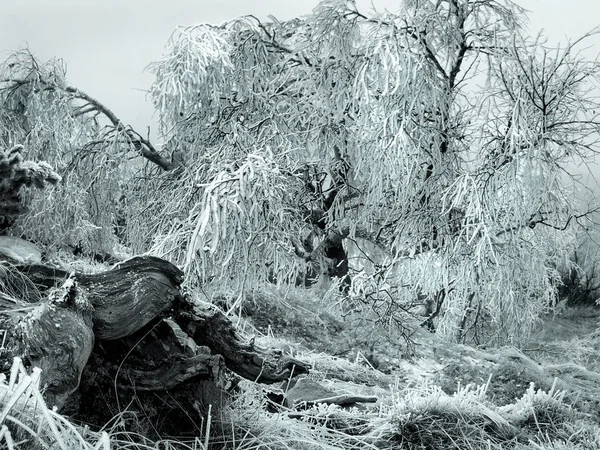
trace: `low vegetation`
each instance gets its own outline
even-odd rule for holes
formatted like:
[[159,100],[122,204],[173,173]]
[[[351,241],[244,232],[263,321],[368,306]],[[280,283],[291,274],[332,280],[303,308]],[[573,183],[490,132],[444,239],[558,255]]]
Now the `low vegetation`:
[[[217,416],[197,419],[198,435],[192,438],[150,440],[148,425],[143,423],[144,405],[125,409],[101,430],[91,430],[83,424],[71,421],[45,406],[40,390],[39,372],[27,373],[20,361],[15,360],[12,373],[0,383],[2,403],[2,440],[6,448],[117,449],[362,449],[524,449],[541,450],[598,448],[600,444],[600,367],[597,356],[600,345],[600,336],[596,331],[600,310],[593,308],[570,308],[561,316],[547,315],[532,339],[520,350],[513,347],[487,350],[447,342],[422,329],[412,335],[412,348],[388,333],[385,342],[380,338],[387,332],[377,321],[360,335],[352,318],[344,317],[305,289],[292,290],[283,301],[275,288],[247,300],[251,315],[238,318],[242,330],[255,333],[257,344],[276,346],[312,365],[309,394],[315,390],[362,399],[375,398],[377,402],[342,405],[304,401],[284,405],[276,394],[285,395],[290,385],[285,383],[278,387],[243,382],[230,406]],[[326,349],[338,349],[339,357]],[[580,326],[582,317],[590,326]]]

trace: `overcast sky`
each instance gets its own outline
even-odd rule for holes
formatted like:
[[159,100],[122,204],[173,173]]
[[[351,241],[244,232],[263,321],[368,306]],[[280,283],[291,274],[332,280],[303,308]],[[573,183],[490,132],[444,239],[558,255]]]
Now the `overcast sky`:
[[[143,0],[1,0],[0,25],[0,53],[3,59],[9,51],[25,45],[43,61],[57,55],[67,62],[69,83],[80,88],[107,105],[124,121],[143,131],[147,125],[152,125],[152,109],[143,92],[151,83],[152,75],[142,72],[147,64],[160,58],[165,43],[176,26],[203,22],[218,23],[248,13],[264,19],[269,13],[280,19],[286,19],[310,13],[318,0]],[[551,42],[556,42],[577,37],[600,24],[600,0],[517,0],[518,4],[530,10],[530,30],[533,35],[543,27]],[[397,10],[398,0],[374,0],[375,7],[392,11]],[[371,0],[357,0],[359,10],[369,12]],[[600,40],[595,40],[599,47],[587,50],[594,55],[600,52]]]

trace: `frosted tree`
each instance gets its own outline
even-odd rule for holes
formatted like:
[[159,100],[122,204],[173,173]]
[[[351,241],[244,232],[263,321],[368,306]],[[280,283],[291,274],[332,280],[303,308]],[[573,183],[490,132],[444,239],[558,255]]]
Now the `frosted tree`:
[[169,186],[173,193],[167,200],[154,195],[146,215],[137,220],[151,226],[153,241],[139,242],[182,263],[188,275],[203,280],[225,279],[243,285],[269,277],[291,281],[308,266],[322,278],[348,274],[348,253],[379,254],[375,271],[363,269],[360,261],[349,266],[360,273],[352,279],[351,294],[378,277],[394,288],[393,299],[399,306],[416,292],[435,297],[439,304],[432,309],[440,332],[458,340],[465,339],[479,318],[491,320],[499,336],[517,337],[532,324],[539,313],[554,302],[558,278],[555,268],[569,250],[573,225],[589,212],[575,209],[575,181],[568,170],[572,161],[587,161],[597,152],[598,100],[593,90],[599,74],[597,65],[580,57],[572,44],[548,50],[539,40],[527,40],[520,24],[525,12],[510,1],[472,0],[404,1],[398,14],[358,12],[353,1],[322,1],[310,16],[285,22],[261,22],[252,15],[217,26],[203,24],[177,29],[168,42],[164,58],[150,66],[156,77],[151,90],[167,145],[181,164],[177,171],[152,179],[153,187]]
[[31,214],[24,216],[14,224],[15,232],[24,232],[29,237],[50,245],[66,247],[88,253],[111,252],[116,242],[113,229],[118,216],[123,180],[133,174],[131,161],[144,158],[166,170],[172,167],[170,158],[164,158],[149,141],[124,123],[107,107],[86,93],[68,83],[66,76],[66,65],[59,58],[41,63],[26,47],[11,53],[0,65],[0,148],[14,148],[19,145],[25,146],[27,158],[49,162],[62,177],[62,183],[41,195],[23,195],[24,206],[29,206]]
[[[103,104],[67,83],[61,61],[40,64],[26,51],[17,52],[2,64],[0,139],[6,149],[20,143],[39,151],[61,175],[66,188],[44,198],[38,209],[50,214],[60,204],[59,225],[36,229],[95,247],[119,240],[137,253],[149,251],[181,265],[191,286],[224,283],[240,293],[267,280],[291,284],[306,276],[326,286],[333,277],[347,296],[384,307],[386,318],[400,318],[418,296],[430,298],[428,323],[450,339],[478,338],[478,324],[487,323],[498,338],[518,338],[555,299],[559,278],[556,268],[564,264],[572,245],[574,228],[593,208],[581,209],[574,200],[578,183],[571,170],[573,163],[589,162],[598,150],[598,66],[577,53],[578,41],[556,49],[547,48],[540,39],[528,40],[523,31],[524,11],[509,0],[404,0],[398,13],[362,13],[352,1],[329,0],[321,2],[309,16],[284,22],[245,17],[216,26],[204,24],[178,28],[169,39],[163,59],[149,65],[156,78],[149,92],[156,108],[163,144],[161,149],[123,123]],[[122,226],[116,237],[113,227],[118,218]],[[31,225],[44,214],[29,215]]]
[[23,147],[18,145],[8,150],[0,150],[0,233],[10,228],[18,217],[26,213],[27,209],[22,201],[22,188],[27,187],[33,187],[40,190],[45,188],[49,185],[56,185],[60,180],[60,176],[54,172],[48,164],[43,162],[24,161],[22,155]]

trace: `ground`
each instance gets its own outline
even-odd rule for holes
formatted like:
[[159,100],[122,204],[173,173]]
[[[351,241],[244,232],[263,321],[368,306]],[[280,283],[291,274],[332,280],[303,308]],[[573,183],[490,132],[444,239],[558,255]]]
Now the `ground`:
[[[253,326],[265,342],[278,342],[299,358],[308,360],[315,366],[310,378],[334,392],[378,397],[376,403],[355,404],[353,408],[334,408],[330,405],[311,406],[304,413],[303,421],[320,423],[317,417],[324,417],[336,431],[352,434],[356,441],[340,443],[334,438],[316,437],[329,444],[314,448],[392,448],[421,449],[454,448],[480,448],[583,449],[600,448],[600,308],[591,306],[569,308],[544,316],[529,340],[520,347],[487,349],[448,343],[420,328],[411,337],[415,346],[407,346],[401,337],[374,323],[358,322],[356,317],[335,315],[336,308],[306,294],[283,296],[264,292],[249,298],[245,314],[251,330]],[[270,448],[311,448],[298,445],[265,447]],[[305,440],[318,433],[312,427]],[[377,422],[384,420],[386,425],[378,430]]]
[[[99,448],[245,449],[285,450],[292,449],[391,449],[580,450],[600,449],[600,307],[567,308],[544,317],[530,338],[520,347],[486,348],[448,343],[424,329],[416,327],[412,333],[384,325],[365,311],[353,311],[345,306],[339,295],[324,295],[303,289],[280,289],[270,285],[246,297],[240,310],[233,309],[232,316],[241,331],[255,340],[256,345],[276,348],[312,365],[310,375],[292,378],[277,385],[265,385],[244,381],[229,407],[218,415],[198,418],[199,436],[193,440],[166,439],[158,443],[135,433],[137,419],[125,410],[106,426],[103,433],[93,432],[45,410],[40,427],[51,441],[57,432],[65,442],[62,448]],[[34,417],[30,404],[36,402],[36,391],[26,387],[29,397],[12,397],[16,420],[23,422]],[[226,311],[236,304],[237,295],[224,293],[210,298]],[[17,382],[11,379],[0,383],[5,392],[19,392],[25,381]],[[145,434],[141,425],[136,431]]]

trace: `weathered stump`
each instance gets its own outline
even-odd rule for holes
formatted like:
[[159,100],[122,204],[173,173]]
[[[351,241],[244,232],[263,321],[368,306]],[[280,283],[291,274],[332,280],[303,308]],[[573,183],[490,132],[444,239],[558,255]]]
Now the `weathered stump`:
[[42,368],[42,381],[46,388],[46,401],[53,405],[62,406],[70,394],[78,388],[81,374],[92,351],[94,343],[94,335],[92,331],[92,308],[87,299],[78,292],[73,278],[68,278],[60,288],[53,288],[48,291],[46,301],[34,304],[30,304],[4,294],[0,295],[0,329],[4,330],[5,338],[1,361],[4,373],[9,369],[15,356],[21,357],[27,366]]
[[[124,409],[137,410],[151,422],[154,429],[172,434],[185,430],[193,433],[211,405],[214,413],[225,403],[241,377],[257,382],[272,383],[308,372],[307,366],[274,350],[260,348],[239,334],[232,322],[217,308],[181,292],[182,272],[172,264],[159,258],[145,256],[132,258],[105,272],[94,274],[70,273],[61,269],[37,264],[17,267],[40,291],[42,298],[19,299],[3,294],[0,298],[0,324],[9,337],[1,359],[7,368],[15,355],[21,357],[26,364],[42,368],[42,384],[46,386],[45,397],[49,403],[64,409],[75,417],[100,425]],[[165,427],[157,429],[162,420]]]

